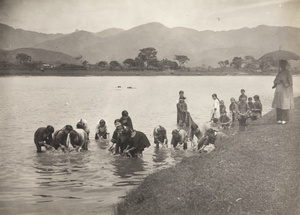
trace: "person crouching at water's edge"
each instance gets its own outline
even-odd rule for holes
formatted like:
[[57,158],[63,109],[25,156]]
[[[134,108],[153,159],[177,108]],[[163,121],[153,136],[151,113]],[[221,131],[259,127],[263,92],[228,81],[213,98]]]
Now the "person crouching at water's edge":
[[44,146],[48,149],[48,148],[52,148],[53,144],[52,134],[54,131],[54,127],[50,125],[46,126],[48,127],[42,127],[37,129],[34,135],[34,142],[36,146],[37,150],[37,152],[42,152],[41,147]]
[[127,139],[123,141],[127,141],[126,148],[123,153],[129,157],[142,157],[142,153],[144,150],[146,148],[150,146],[150,143],[146,135],[142,132],[134,130],[132,130],[128,128],[127,128],[123,130],[122,135],[124,135],[125,139]]

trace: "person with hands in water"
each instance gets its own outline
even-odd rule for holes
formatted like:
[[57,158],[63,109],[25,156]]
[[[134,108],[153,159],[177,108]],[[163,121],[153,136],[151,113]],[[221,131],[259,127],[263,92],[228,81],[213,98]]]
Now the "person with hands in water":
[[142,153],[144,150],[146,148],[150,146],[150,143],[146,135],[142,132],[130,129],[131,128],[125,128],[122,132],[126,140],[125,141],[127,142],[126,147],[123,153],[125,155],[129,157],[138,157],[138,158],[142,157]]
[[68,135],[73,129],[74,128],[70,125],[67,125],[61,129],[57,131],[53,134],[54,144],[54,146],[56,150],[61,149],[64,153],[67,149],[67,141]]
[[88,142],[87,133],[82,129],[73,129],[69,134],[67,140],[67,146],[69,146],[71,144],[76,150],[76,151],[80,152],[81,150],[82,149],[87,150],[88,148]]
[[168,138],[167,140],[166,130],[163,126],[159,125],[155,127],[153,131],[154,140],[154,144],[155,142],[157,149],[159,146],[159,144],[166,145],[168,144]]
[[42,152],[41,147],[43,146],[47,148],[45,149],[50,149],[53,147],[53,143],[52,134],[54,131],[54,127],[50,125],[46,126],[48,127],[42,127],[38,128],[34,134],[34,142],[36,146],[38,154],[40,152]]

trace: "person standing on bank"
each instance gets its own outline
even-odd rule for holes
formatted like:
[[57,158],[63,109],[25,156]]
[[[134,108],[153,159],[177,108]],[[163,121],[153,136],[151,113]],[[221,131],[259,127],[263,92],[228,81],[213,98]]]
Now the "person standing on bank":
[[181,120],[183,122],[181,123],[186,123],[187,126],[187,104],[185,102],[186,97],[185,99],[185,97],[181,97],[180,96],[179,101],[176,106],[177,108],[177,123],[178,125]]
[[217,96],[217,94],[213,94],[212,97],[214,101],[212,110],[211,115],[211,120],[212,124],[216,124],[218,122],[220,115],[220,105],[219,100]]
[[281,60],[280,59],[279,64],[280,69],[273,83],[274,83],[272,89],[276,88],[275,90],[274,97],[272,105],[272,108],[276,108],[276,112],[278,124],[286,124],[289,120],[289,109],[290,109],[294,108],[293,89],[293,80],[292,76],[290,72],[286,67],[287,67],[288,63],[286,60]]

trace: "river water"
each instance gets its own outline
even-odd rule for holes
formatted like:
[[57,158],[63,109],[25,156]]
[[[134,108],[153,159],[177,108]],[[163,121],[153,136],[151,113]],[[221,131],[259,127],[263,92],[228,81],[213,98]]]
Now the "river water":
[[[270,111],[274,91],[272,87],[273,76],[222,76],[172,77],[26,77],[0,77],[0,117],[1,121],[0,130],[0,214],[112,214],[111,206],[116,203],[134,186],[140,184],[143,178],[150,173],[173,165],[186,156],[191,156],[194,152],[190,150],[175,150],[170,147],[155,149],[152,134],[154,126],[161,125],[166,128],[170,141],[172,129],[176,128],[176,106],[179,90],[184,90],[189,111],[197,124],[208,122],[213,101],[211,95],[215,92],[220,99],[225,101],[227,109],[231,97],[239,98],[241,88],[245,89],[248,96],[260,95],[263,106],[263,113]],[[108,129],[112,135],[114,129],[113,121],[121,116],[122,110],[127,110],[132,119],[134,128],[145,133],[151,142],[151,146],[145,150],[142,159],[130,159],[112,155],[105,144],[96,142],[94,138],[94,129],[98,120],[103,118],[107,123]],[[36,128],[52,124],[56,131],[68,123],[75,127],[77,121],[82,118],[86,119],[91,130],[89,150],[85,152],[73,152],[69,153],[55,152],[36,153],[33,137]],[[295,76],[294,81],[294,96],[300,96],[300,76]]]

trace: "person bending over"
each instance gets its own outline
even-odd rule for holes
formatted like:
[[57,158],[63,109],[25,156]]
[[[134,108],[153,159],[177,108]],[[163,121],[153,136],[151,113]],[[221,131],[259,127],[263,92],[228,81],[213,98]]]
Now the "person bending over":
[[69,134],[67,140],[67,146],[71,145],[70,144],[74,147],[72,148],[76,148],[76,151],[80,151],[81,149],[88,150],[88,144],[87,133],[82,129],[73,129]]
[[157,149],[159,146],[159,144],[165,145],[163,144],[167,145],[168,141],[166,133],[166,129],[163,127],[159,125],[155,127],[153,132],[154,140],[154,144],[155,142]]
[[123,154],[128,156],[129,157],[142,157],[142,152],[143,152],[145,148],[150,146],[150,143],[147,137],[144,133],[139,131],[133,130],[127,128],[125,129],[124,129],[122,133],[126,138],[128,142],[127,143],[126,149],[124,150]]
[[53,134],[54,144],[55,150],[60,149],[65,152],[65,151],[67,148],[67,139],[68,135],[73,129],[74,128],[70,125],[67,125],[61,129],[57,131]]
[[54,131],[54,127],[50,125],[46,126],[48,127],[42,127],[38,128],[34,134],[34,142],[36,146],[38,154],[40,152],[42,152],[41,147],[43,146],[47,148],[45,149],[49,149],[52,148],[53,144],[52,134]]
[[186,131],[181,129],[180,130],[176,129],[175,128],[172,132],[172,135],[171,146],[172,144],[175,149],[178,144],[182,145],[183,143],[183,149],[186,150],[187,148],[188,135]]

